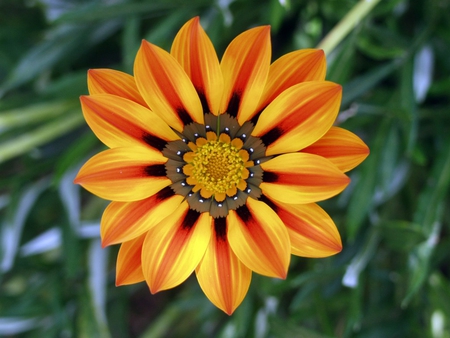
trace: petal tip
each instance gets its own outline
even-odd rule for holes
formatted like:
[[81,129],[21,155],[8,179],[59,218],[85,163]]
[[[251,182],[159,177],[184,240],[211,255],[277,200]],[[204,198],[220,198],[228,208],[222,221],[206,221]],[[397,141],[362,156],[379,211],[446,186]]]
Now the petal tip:
[[80,97],[80,101],[83,105],[83,103],[85,104],[90,101],[90,95],[81,95]]
[[147,282],[149,289],[150,293],[153,295],[154,295],[160,291],[161,291],[161,288],[159,287],[155,287],[155,285],[151,285]]
[[74,184],[82,185],[81,184],[81,179],[79,175],[78,175],[74,178],[73,183]]
[[234,308],[232,309],[223,309],[224,312],[229,316],[231,316],[233,313],[235,309]]
[[109,236],[102,235],[101,238],[101,245],[102,249],[103,249],[113,244],[111,240],[107,237]]

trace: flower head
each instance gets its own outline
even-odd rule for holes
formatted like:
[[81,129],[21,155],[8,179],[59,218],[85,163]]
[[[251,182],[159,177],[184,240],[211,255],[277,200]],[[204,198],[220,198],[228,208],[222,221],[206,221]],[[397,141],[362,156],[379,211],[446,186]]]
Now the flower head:
[[121,244],[117,262],[117,285],[146,281],[152,293],[177,286],[195,271],[199,284],[208,298],[226,313],[231,314],[244,298],[250,283],[252,271],[266,276],[286,278],[291,254],[308,257],[325,257],[341,251],[341,241],[336,226],[326,212],[315,203],[338,194],[349,184],[349,178],[343,173],[358,165],[368,154],[368,147],[355,135],[333,125],[339,109],[342,91],[340,85],[325,81],[325,59],[322,50],[307,49],[286,54],[271,64],[270,28],[266,26],[251,29],[237,36],[227,48],[220,63],[211,42],[200,25],[197,17],[184,24],[175,38],[170,53],[146,41],[142,42],[134,63],[134,76],[108,69],[90,70],[88,76],[89,95],[81,97],[83,113],[88,124],[97,136],[109,149],[94,156],[80,169],[75,181],[94,194],[112,201],[103,214],[101,225],[102,245]]

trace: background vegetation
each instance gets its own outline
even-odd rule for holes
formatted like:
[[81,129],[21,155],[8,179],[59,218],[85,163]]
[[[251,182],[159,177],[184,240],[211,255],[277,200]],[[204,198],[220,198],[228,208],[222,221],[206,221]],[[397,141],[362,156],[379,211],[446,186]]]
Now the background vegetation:
[[254,275],[249,294],[231,318],[213,306],[202,293],[194,276],[180,287],[151,296],[145,284],[115,288],[114,283],[116,247],[101,249],[99,242],[99,219],[107,203],[72,184],[73,177],[82,163],[102,147],[82,118],[78,97],[87,93],[86,72],[88,68],[115,68],[131,73],[135,54],[142,38],[168,49],[176,33],[185,21],[198,14],[220,55],[234,36],[254,25],[271,24],[274,58],[293,50],[315,46],[356,4],[357,0],[192,0],[0,0],[0,336],[5,337],[222,337],[419,337],[450,338],[450,214],[448,193],[450,180],[450,0],[382,0],[328,55],[328,79],[344,85],[344,95],[338,123],[362,137],[371,148],[371,155],[360,167],[351,172],[352,183],[344,193],[322,204],[335,221],[342,234],[344,249],[340,255],[325,259],[293,258],[288,278],[282,281]]

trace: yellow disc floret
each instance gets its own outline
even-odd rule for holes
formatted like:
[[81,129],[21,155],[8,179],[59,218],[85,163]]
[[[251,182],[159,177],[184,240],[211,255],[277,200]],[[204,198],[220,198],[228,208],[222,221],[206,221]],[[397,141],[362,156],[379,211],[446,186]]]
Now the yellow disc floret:
[[183,172],[187,177],[187,183],[194,186],[193,191],[200,191],[201,197],[208,198],[212,196],[219,202],[224,200],[226,195],[231,196],[235,195],[238,188],[242,190],[246,187],[245,179],[249,177],[249,172],[246,166],[249,156],[246,150],[241,149],[243,144],[240,139],[235,139],[231,140],[227,134],[221,134],[218,140],[215,133],[209,131],[206,138],[198,138],[195,144],[190,142],[189,146],[193,151],[185,154],[183,158],[187,163],[183,168]]

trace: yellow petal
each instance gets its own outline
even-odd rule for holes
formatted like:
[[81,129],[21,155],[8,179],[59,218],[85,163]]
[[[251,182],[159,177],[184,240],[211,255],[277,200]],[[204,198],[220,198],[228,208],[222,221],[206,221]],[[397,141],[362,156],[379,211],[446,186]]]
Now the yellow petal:
[[224,78],[224,99],[222,107],[222,111],[229,113],[232,117],[237,117],[238,121],[241,125],[255,114],[257,106],[265,86],[269,70],[271,57],[270,26],[263,26],[250,29],[236,37],[229,45],[224,54],[221,63],[221,67]]
[[134,78],[130,75],[116,70],[108,69],[90,69],[88,72],[88,87],[90,95],[99,94],[110,94],[122,97],[147,107],[145,102],[138,90]]
[[176,59],[167,52],[160,48],[144,40],[141,45],[136,57],[134,67],[134,74],[137,86],[141,94],[151,109],[157,113],[164,121],[177,131],[183,132],[184,126],[192,122],[197,122],[203,124],[203,111],[201,103],[196,91],[190,79]]
[[120,248],[117,259],[116,268],[116,286],[132,284],[137,283],[144,281],[144,276],[142,271],[141,258],[142,247],[146,234],[144,234],[132,240],[123,243]]
[[78,173],[73,183],[79,184],[92,193],[104,199],[119,201],[134,201],[143,199],[151,196],[172,183],[166,176],[164,163],[168,160],[162,154],[149,148],[139,147],[124,147],[106,150],[94,156],[85,163]]
[[262,200],[270,206],[277,214],[286,226],[288,231],[291,243],[292,254],[304,257],[327,257],[340,252],[342,248],[342,244],[339,232],[330,216],[320,207],[316,203],[306,204],[288,204],[269,200],[263,196]]
[[171,53],[175,58],[179,62],[190,78],[204,106],[203,108],[205,112],[209,112],[218,115],[223,91],[223,78],[216,52],[208,36],[200,25],[198,16],[186,23],[179,31],[172,44]]
[[303,153],[291,153],[278,156],[260,165],[264,171],[263,176],[263,181],[260,185],[264,195],[268,196],[270,199],[290,204],[305,204],[315,202],[329,198],[341,192],[349,183],[350,179],[344,174],[333,164],[325,158],[315,155]]
[[226,231],[226,224],[224,218],[219,218],[215,220],[215,230],[205,254],[202,260],[196,270],[196,275],[200,286],[205,294],[212,303],[229,315],[231,315],[240,304],[244,298],[248,290],[251,280],[251,270],[248,268],[239,260],[231,249],[227,240]]
[[249,268],[257,273],[271,277],[285,278],[287,274],[290,258],[291,247],[288,233],[285,226],[281,220],[271,208],[267,204],[253,199],[249,197],[245,205],[235,210],[230,210],[227,217],[228,235],[228,240],[233,251],[239,259]]
[[99,95],[83,96],[80,98],[83,112],[86,121],[98,138],[106,145],[111,148],[126,146],[142,145],[149,146],[155,149],[162,150],[168,141],[179,139],[176,133],[160,118],[155,113],[144,107],[130,100],[113,95],[107,94],[97,94]]
[[281,94],[262,112],[252,133],[253,136],[260,137],[266,146],[266,155],[271,155],[297,151],[311,144],[316,141],[328,131],[334,122],[338,113],[342,94],[342,87],[332,82],[304,82],[296,85],[286,90]]
[[324,136],[317,141],[306,148],[302,149],[302,152],[316,154],[326,158],[336,165],[341,171],[346,172],[354,168],[362,162],[369,154],[369,149],[365,143],[357,136],[351,132],[338,127],[332,127]]
[[178,208],[183,199],[183,196],[175,195],[171,188],[167,187],[150,197],[139,201],[131,202],[111,202],[104,212],[101,221],[101,231],[102,245],[106,246],[130,240],[142,234],[157,224]]
[[207,212],[202,214],[190,209],[187,202],[183,202],[177,210],[169,216],[162,222],[149,230],[145,239],[142,252],[143,272],[152,293],[175,287],[184,281],[195,269],[201,260],[211,239],[212,229],[212,219]]
[[323,51],[316,49],[302,49],[284,55],[275,61],[270,67],[266,86],[257,110],[258,112],[262,110],[280,94],[285,90],[292,86],[302,82],[313,81],[324,81],[326,73],[326,59]]

